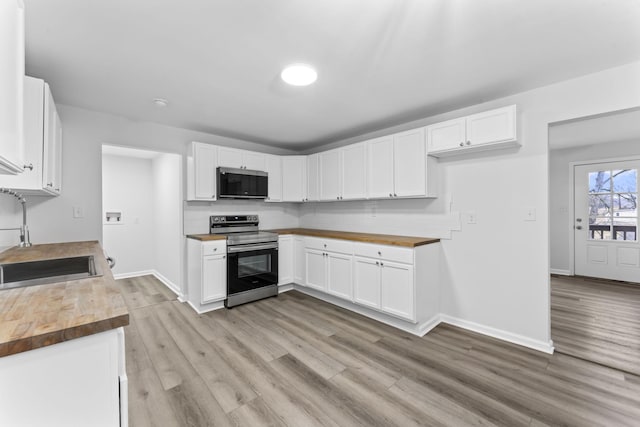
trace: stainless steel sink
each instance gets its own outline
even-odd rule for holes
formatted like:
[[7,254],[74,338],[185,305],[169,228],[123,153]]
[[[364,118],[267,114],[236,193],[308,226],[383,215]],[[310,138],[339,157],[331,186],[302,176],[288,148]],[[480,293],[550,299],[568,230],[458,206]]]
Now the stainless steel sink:
[[54,283],[98,276],[102,276],[102,272],[96,264],[93,256],[82,256],[75,257],[52,259],[37,261],[13,263],[0,264],[0,290],[36,285]]

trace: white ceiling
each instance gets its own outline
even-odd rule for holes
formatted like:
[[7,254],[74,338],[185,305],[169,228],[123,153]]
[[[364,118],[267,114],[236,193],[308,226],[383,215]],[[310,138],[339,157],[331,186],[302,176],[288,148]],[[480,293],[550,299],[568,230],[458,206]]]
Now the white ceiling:
[[[266,0],[26,0],[27,73],[48,80],[57,102],[129,117],[300,150],[623,64],[640,59],[640,0]],[[308,88],[288,87],[278,79],[282,68],[293,61],[315,64],[319,74],[318,82]],[[161,110],[153,105],[152,98],[168,98],[169,106]]]
[[633,109],[597,116],[578,119],[556,124],[549,127],[549,147],[552,149],[561,149],[616,142],[637,141],[640,146],[640,109]]

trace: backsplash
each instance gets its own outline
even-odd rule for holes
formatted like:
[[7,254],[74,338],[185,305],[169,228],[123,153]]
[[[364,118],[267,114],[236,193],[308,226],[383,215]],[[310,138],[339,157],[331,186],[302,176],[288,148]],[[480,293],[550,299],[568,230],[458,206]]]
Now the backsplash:
[[297,227],[299,226],[299,204],[291,203],[270,203],[251,200],[223,200],[225,201],[207,202],[184,201],[184,234],[201,234],[209,232],[209,216],[213,215],[250,214],[258,214],[260,218],[260,229],[267,229]]

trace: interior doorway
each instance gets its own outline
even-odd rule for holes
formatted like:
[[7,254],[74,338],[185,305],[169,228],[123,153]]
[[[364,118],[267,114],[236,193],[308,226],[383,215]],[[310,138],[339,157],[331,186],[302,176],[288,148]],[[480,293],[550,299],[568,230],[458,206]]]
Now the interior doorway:
[[115,146],[103,145],[102,154],[102,207],[103,245],[108,254],[117,261],[113,271],[115,279],[119,279],[147,275],[154,275],[180,297],[184,297],[183,282],[183,266],[184,252],[182,232],[182,158],[179,154],[166,153]]

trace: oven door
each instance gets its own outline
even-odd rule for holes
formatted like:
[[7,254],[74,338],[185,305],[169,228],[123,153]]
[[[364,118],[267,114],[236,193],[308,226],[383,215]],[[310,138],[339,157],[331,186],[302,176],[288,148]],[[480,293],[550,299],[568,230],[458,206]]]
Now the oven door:
[[228,295],[235,294],[270,285],[277,285],[278,281],[278,250],[277,243],[271,244],[262,244],[238,246],[232,246],[228,247],[227,260],[227,291]]

